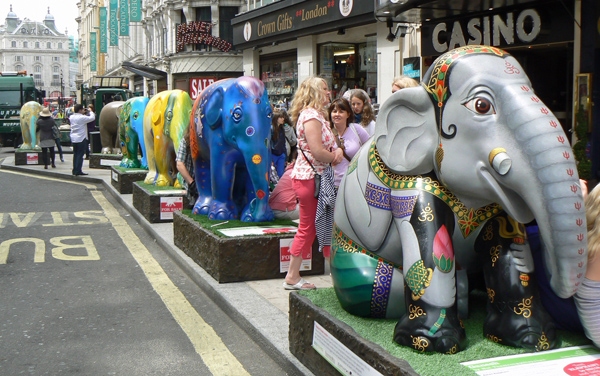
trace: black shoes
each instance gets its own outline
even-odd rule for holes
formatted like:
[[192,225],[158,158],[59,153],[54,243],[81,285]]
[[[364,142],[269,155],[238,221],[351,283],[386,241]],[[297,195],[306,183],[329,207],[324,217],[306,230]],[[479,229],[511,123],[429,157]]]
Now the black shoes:
[[84,173],[83,172],[79,173],[75,173],[72,175],[77,176],[81,176],[88,175],[88,173]]

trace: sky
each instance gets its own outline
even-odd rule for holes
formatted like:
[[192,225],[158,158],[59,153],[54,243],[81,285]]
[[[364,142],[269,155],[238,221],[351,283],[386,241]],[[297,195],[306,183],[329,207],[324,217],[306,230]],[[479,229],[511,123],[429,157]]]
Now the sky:
[[5,24],[5,19],[9,12],[12,3],[12,9],[19,19],[27,18],[33,21],[43,22],[45,17],[48,12],[48,7],[50,7],[50,14],[54,16],[56,26],[58,31],[63,32],[67,27],[68,31],[68,35],[73,36],[78,40],[77,29],[77,22],[74,20],[79,16],[77,4],[80,0],[2,0],[0,3],[0,24]]

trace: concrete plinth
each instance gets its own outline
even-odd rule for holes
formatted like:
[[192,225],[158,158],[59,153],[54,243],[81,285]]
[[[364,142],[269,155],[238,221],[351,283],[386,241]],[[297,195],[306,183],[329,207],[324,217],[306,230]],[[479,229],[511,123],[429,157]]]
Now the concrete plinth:
[[[324,351],[330,359],[337,360],[339,369],[354,370],[371,367],[383,375],[388,376],[396,375],[409,376],[419,376],[405,360],[397,358],[391,355],[380,346],[364,339],[355,332],[350,326],[335,318],[325,310],[313,304],[311,300],[293,291],[290,295],[289,314],[289,350],[296,358],[316,375],[329,376],[337,376],[341,374],[329,361],[312,347],[315,328],[315,321],[321,327],[317,329],[322,344],[328,345]],[[362,365],[360,361],[353,360],[355,355],[367,364],[367,366]],[[356,374],[371,374],[366,372]]]
[[119,168],[113,166],[111,172],[111,184],[119,193],[124,194],[131,194],[133,191],[133,183],[139,181],[143,181],[147,173],[147,170],[134,168],[130,169]]
[[[32,150],[16,150],[15,153],[15,165],[43,165],[42,155],[42,151]],[[47,157],[50,158],[49,152]]]
[[119,154],[107,154],[94,153],[90,154],[89,167],[95,169],[110,169],[114,166],[118,166],[122,160],[123,156]]
[[[212,232],[207,230],[197,222],[181,212],[174,212],[174,244],[178,247],[220,283],[284,278],[285,274],[280,272],[280,240],[293,238],[292,234],[280,234],[223,238],[217,236]],[[324,271],[324,258],[318,251],[316,240],[312,249],[312,261],[311,270],[302,271],[302,275],[322,275]]]
[[184,190],[177,188],[162,190],[151,191],[141,186],[138,182],[133,182],[133,194],[132,201],[134,208],[140,212],[149,223],[164,223],[173,221],[173,213],[178,210],[182,210],[183,208],[188,206],[187,196]]

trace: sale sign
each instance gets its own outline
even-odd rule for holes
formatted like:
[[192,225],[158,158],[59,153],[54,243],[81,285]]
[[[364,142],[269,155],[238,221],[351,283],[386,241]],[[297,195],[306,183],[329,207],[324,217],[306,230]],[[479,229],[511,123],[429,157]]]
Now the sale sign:
[[183,197],[160,197],[160,219],[163,220],[173,219],[173,212],[179,210],[183,210]]
[[26,153],[26,157],[27,159],[26,164],[38,164],[38,154],[36,153]]
[[[280,273],[287,273],[291,259],[291,255],[290,251],[292,243],[294,239],[292,238],[285,239],[280,239]],[[312,253],[309,253],[307,260],[303,258],[301,264],[300,271],[312,270]]]
[[217,81],[219,79],[215,77],[198,77],[194,78],[190,78],[190,89],[189,91],[191,99],[195,101],[195,100],[203,90],[211,84]]

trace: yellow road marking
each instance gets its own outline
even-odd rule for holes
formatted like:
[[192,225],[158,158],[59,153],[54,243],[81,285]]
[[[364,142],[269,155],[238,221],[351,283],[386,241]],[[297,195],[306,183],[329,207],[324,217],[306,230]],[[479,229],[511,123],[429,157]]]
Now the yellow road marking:
[[[114,228],[132,255],[138,263],[152,286],[161,298],[169,311],[191,341],[193,346],[213,375],[229,375],[240,376],[249,375],[242,365],[228,349],[211,326],[206,323],[181,292],[170,279],[160,265],[153,257],[127,223],[101,192],[92,190],[90,193],[102,208]],[[95,185],[79,182],[75,182],[40,176],[32,176],[36,178],[63,182],[73,184],[82,185],[88,188],[95,188]],[[29,175],[20,173],[0,170],[2,172],[23,175]]]

